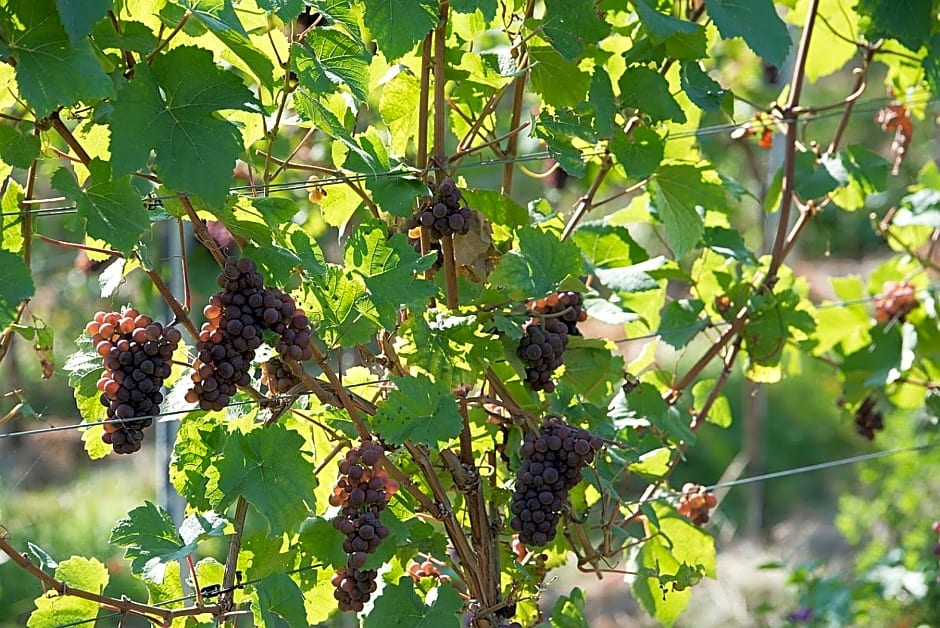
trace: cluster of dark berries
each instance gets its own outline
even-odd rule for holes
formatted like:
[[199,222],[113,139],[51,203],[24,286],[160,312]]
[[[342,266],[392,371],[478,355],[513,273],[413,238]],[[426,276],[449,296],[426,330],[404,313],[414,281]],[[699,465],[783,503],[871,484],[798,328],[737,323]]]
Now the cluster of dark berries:
[[429,559],[419,563],[415,562],[409,566],[408,573],[416,583],[422,578],[433,578],[443,582],[451,582],[450,578],[447,574],[442,575],[437,565]]
[[717,499],[714,494],[706,490],[702,485],[693,483],[685,483],[682,488],[678,506],[678,512],[692,521],[695,525],[702,525],[708,522],[710,518],[710,510],[716,507],[717,503]]
[[904,322],[908,314],[918,306],[918,302],[915,296],[915,287],[908,282],[894,281],[888,281],[883,284],[881,293],[875,297],[874,303],[877,323],[884,324],[890,321]]
[[[107,416],[110,422],[104,424],[103,442],[113,445],[114,453],[127,454],[140,450],[143,437],[142,429],[151,426],[153,420],[148,416],[159,412],[159,405],[163,402],[162,385],[171,372],[171,359],[181,339],[181,333],[175,328],[167,327],[132,308],[127,308],[120,312],[97,312],[92,321],[87,324],[86,330],[92,337],[96,352],[103,358],[104,372],[96,385],[101,394],[100,401],[107,409]],[[147,417],[135,421],[135,417]]]
[[266,385],[272,394],[284,394],[300,381],[283,361],[276,357],[274,357],[262,365],[262,383]]
[[855,413],[855,427],[858,434],[869,440],[874,440],[876,431],[884,430],[883,414],[877,407],[873,397],[867,396],[863,401]]
[[445,178],[438,186],[431,184],[432,196],[428,197],[416,213],[414,217],[407,221],[405,226],[409,230],[421,226],[428,228],[432,240],[440,240],[446,236],[459,235],[466,235],[469,231],[471,214],[472,210],[464,204],[462,195],[451,178]]
[[512,515],[510,526],[519,533],[519,540],[526,545],[543,546],[555,538],[557,525],[568,496],[568,492],[582,480],[582,467],[593,462],[595,454],[603,444],[602,440],[579,428],[569,426],[553,418],[543,425],[538,434],[527,433],[520,451],[522,463],[516,475],[515,487],[510,508]]
[[250,383],[249,373],[256,349],[262,344],[261,333],[267,329],[280,336],[276,348],[281,357],[297,361],[312,358],[311,333],[308,320],[303,310],[297,308],[292,297],[276,288],[265,288],[262,276],[258,273],[254,262],[246,258],[235,260],[230,258],[226,262],[222,272],[218,277],[218,284],[223,289],[212,296],[204,310],[207,320],[200,332],[197,345],[198,356],[193,366],[193,387],[185,398],[192,403],[197,402],[203,410],[220,410],[226,408],[237,387]]
[[381,541],[389,535],[389,529],[381,523],[380,516],[392,494],[397,491],[399,485],[393,480],[389,480],[386,472],[378,466],[385,453],[381,445],[372,441],[364,441],[360,446],[351,449],[339,466],[341,475],[329,500],[331,505],[341,508],[339,515],[333,521],[334,527],[346,536],[342,547],[348,555],[346,567],[338,571],[332,582],[335,587],[334,596],[341,611],[360,612],[375,590],[376,570],[363,570],[368,554],[374,553]]
[[[940,521],[934,521],[931,526],[931,530],[940,537]],[[940,540],[932,547],[932,552],[935,556],[940,557]]]
[[567,291],[552,294],[544,298],[530,302],[527,307],[534,314],[523,327],[525,333],[517,348],[517,355],[525,364],[525,383],[535,391],[543,390],[549,393],[554,392],[555,384],[551,378],[554,371],[563,364],[563,355],[568,343],[568,335],[581,335],[576,324],[585,320],[587,315],[582,306],[582,297],[578,292]]

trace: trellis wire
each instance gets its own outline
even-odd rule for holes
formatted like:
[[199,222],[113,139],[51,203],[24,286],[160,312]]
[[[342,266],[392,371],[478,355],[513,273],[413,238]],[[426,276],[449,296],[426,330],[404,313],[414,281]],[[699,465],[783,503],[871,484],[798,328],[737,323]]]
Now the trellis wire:
[[[299,190],[386,178],[411,177],[420,174],[420,170],[400,166],[393,170],[370,173],[351,173],[317,179],[282,183],[246,185],[231,187],[228,192],[244,196],[251,196],[262,189],[268,192]],[[738,129],[750,129],[763,128],[760,122],[749,120],[742,123],[728,123],[692,130],[678,132],[665,138],[666,143],[677,140],[728,132]],[[510,158],[460,162],[449,167],[459,170],[544,160],[552,158],[549,150],[527,153]],[[0,216],[20,216],[26,214],[37,216],[51,216],[72,214],[78,210],[75,204],[56,207],[19,210],[15,212],[0,212]],[[882,105],[895,101],[893,97],[876,97],[858,101],[850,114],[854,116],[863,113],[874,113],[882,107],[865,107],[876,104]],[[841,116],[843,111],[834,110],[788,118],[769,120],[769,125],[799,121],[805,122]],[[146,196],[142,201],[151,203],[177,199],[178,195]],[[927,105],[938,103],[940,99],[929,98],[923,93],[923,100],[917,96],[911,101]],[[581,153],[582,158],[601,156],[605,151],[589,151]],[[53,199],[33,199],[30,203],[57,202],[60,197]]]

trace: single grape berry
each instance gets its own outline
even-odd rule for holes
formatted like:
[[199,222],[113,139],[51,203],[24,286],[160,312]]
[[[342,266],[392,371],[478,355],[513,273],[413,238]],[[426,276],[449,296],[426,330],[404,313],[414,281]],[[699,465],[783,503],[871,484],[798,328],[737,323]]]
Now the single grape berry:
[[554,417],[548,420],[537,433],[527,433],[520,450],[522,463],[517,471],[515,485],[510,507],[510,527],[519,533],[519,542],[528,546],[544,546],[555,538],[561,514],[567,502],[569,491],[581,481],[583,466],[593,463],[596,452],[604,445],[601,439],[580,428],[569,426]]
[[164,381],[171,373],[171,359],[181,339],[179,330],[164,326],[132,308],[125,308],[120,312],[97,312],[92,320],[85,327],[105,368],[97,383],[101,404],[107,408],[108,422],[104,424],[103,442],[110,444],[115,453],[128,454],[140,450],[143,439],[143,429],[150,426],[163,400],[161,389]]

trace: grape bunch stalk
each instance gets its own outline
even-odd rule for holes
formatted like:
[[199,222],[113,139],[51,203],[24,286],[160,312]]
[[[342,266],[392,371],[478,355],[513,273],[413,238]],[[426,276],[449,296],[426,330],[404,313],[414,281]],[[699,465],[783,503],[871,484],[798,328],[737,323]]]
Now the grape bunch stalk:
[[253,261],[246,258],[236,259],[228,258],[218,279],[221,290],[212,295],[203,312],[207,319],[200,332],[197,345],[198,356],[193,365],[192,381],[194,385],[185,398],[191,403],[197,402],[203,410],[222,410],[228,405],[238,386],[249,385],[251,364],[255,357],[255,351],[262,343],[262,331],[273,331],[278,337],[276,349],[281,358],[302,361],[312,358],[311,331],[308,319],[303,310],[299,309],[291,296],[276,288],[266,288],[262,277]]
[[530,432],[526,434],[520,452],[522,463],[517,473],[510,509],[512,516],[510,523],[511,528],[519,533],[519,540],[526,545],[543,546],[555,538],[561,514],[566,504],[569,491],[581,481],[583,467],[593,462],[596,452],[604,445],[601,439],[580,428],[569,426],[553,417],[541,427],[538,434]]
[[342,546],[348,556],[346,567],[338,570],[332,581],[335,588],[334,596],[341,611],[360,612],[376,589],[377,570],[363,570],[368,555],[375,552],[382,540],[388,536],[389,530],[381,521],[380,516],[392,495],[397,492],[398,486],[394,480],[390,480],[379,464],[385,452],[379,443],[368,440],[350,450],[339,464],[340,476],[329,500],[331,505],[340,508],[340,512],[333,522],[334,527],[346,536]]
[[530,302],[527,307],[534,314],[523,327],[525,333],[517,348],[517,355],[525,363],[525,383],[535,391],[543,390],[551,394],[555,389],[555,383],[551,380],[553,372],[562,365],[564,360],[563,356],[568,344],[570,335],[581,335],[576,324],[587,319],[587,314],[582,305],[582,298],[579,293],[569,291],[552,294],[544,298]]
[[422,226],[428,228],[431,240],[440,240],[447,236],[458,235],[466,235],[469,231],[472,210],[465,204],[461,193],[452,178],[446,178],[438,185],[431,184],[432,196],[427,198],[411,219],[407,221],[405,226],[409,230]]
[[158,413],[163,397],[161,390],[164,380],[171,374],[171,359],[181,339],[180,331],[172,327],[166,327],[133,308],[125,308],[121,313],[100,311],[95,314],[93,320],[86,325],[86,331],[92,338],[96,351],[103,359],[104,371],[96,385],[101,394],[100,401],[107,409],[108,422],[104,424],[103,441],[111,445],[116,454],[129,454],[140,450],[143,437],[143,429],[152,425],[151,415]]

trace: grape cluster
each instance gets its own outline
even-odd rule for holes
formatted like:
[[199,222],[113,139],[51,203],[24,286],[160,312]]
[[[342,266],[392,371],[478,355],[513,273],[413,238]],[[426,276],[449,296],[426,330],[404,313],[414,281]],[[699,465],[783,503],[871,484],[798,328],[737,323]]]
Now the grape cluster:
[[692,521],[695,525],[702,525],[708,522],[710,518],[709,511],[717,506],[717,499],[714,494],[706,490],[702,485],[693,483],[685,483],[682,488],[682,492],[679,499],[678,512]]
[[[115,453],[128,454],[140,450],[144,429],[153,423],[149,415],[157,413],[163,400],[162,387],[171,370],[171,359],[181,339],[181,333],[175,328],[167,327],[132,308],[126,308],[121,312],[96,312],[93,320],[86,325],[86,332],[91,335],[97,353],[103,358],[104,372],[96,384],[101,394],[100,401],[107,409],[108,422],[104,424],[103,442],[111,444]],[[147,417],[135,421],[135,417]]]
[[593,462],[595,454],[603,444],[601,439],[579,428],[569,426],[553,418],[545,423],[537,434],[527,432],[520,451],[522,463],[516,475],[515,487],[510,508],[512,515],[510,526],[519,533],[519,540],[526,545],[543,546],[554,539],[558,522],[570,490],[582,480],[582,467]]
[[262,331],[269,330],[280,336],[276,348],[281,357],[299,361],[312,358],[311,333],[308,320],[303,310],[297,308],[292,297],[276,288],[265,288],[254,262],[246,258],[236,259],[228,258],[218,279],[218,285],[223,289],[213,294],[204,310],[207,320],[200,332],[197,345],[198,356],[193,366],[193,387],[186,396],[188,402],[198,402],[203,410],[220,410],[226,407],[238,387],[250,383],[250,368],[256,350],[262,343]]
[[333,580],[335,588],[334,595],[341,610],[359,612],[375,590],[375,570],[362,570],[368,554],[375,552],[382,540],[388,536],[390,530],[381,523],[380,516],[392,494],[397,491],[398,485],[394,480],[389,480],[386,472],[377,466],[384,455],[382,445],[372,441],[364,441],[361,445],[350,450],[339,466],[341,475],[329,500],[331,505],[341,508],[339,515],[333,520],[334,527],[346,536],[342,546],[348,556],[346,568],[339,570]]
[[420,563],[414,562],[409,566],[408,573],[416,583],[422,578],[433,578],[443,582],[451,582],[450,576],[441,573],[436,564],[430,558]]
[[470,225],[471,209],[463,203],[462,195],[451,178],[445,178],[438,186],[431,184],[432,196],[427,198],[413,218],[405,223],[408,230],[421,226],[428,228],[432,240],[440,240],[446,236],[457,235],[466,235],[469,231]]
[[284,394],[300,381],[283,361],[276,357],[273,357],[265,363],[262,368],[262,383],[266,385],[273,394]]
[[867,396],[863,401],[857,410],[855,416],[855,427],[858,434],[869,440],[873,440],[876,432],[884,429],[883,413],[877,407],[873,397]]
[[587,320],[587,312],[583,308],[583,299],[580,293],[572,291],[565,291],[552,294],[529,303],[528,308],[545,318],[557,317],[565,323],[569,335],[581,335],[577,327],[577,323]]
[[888,281],[883,284],[881,293],[875,297],[874,303],[877,323],[884,324],[890,321],[904,322],[907,315],[919,305],[915,295],[915,287],[908,282],[898,281]]

